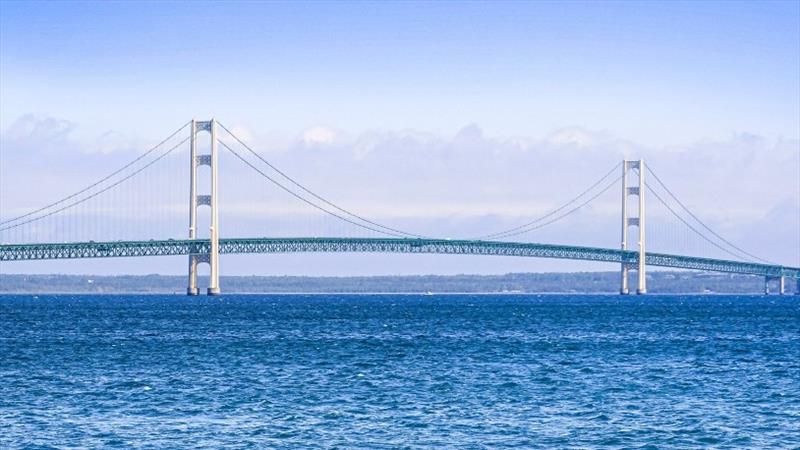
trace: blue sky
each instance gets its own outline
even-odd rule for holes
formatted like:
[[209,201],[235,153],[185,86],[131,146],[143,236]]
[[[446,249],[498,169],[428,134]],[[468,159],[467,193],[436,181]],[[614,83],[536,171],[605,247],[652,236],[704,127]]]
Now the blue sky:
[[79,121],[83,130],[118,128],[126,120],[137,122],[136,131],[160,133],[159,122],[173,123],[179,118],[214,115],[255,126],[294,131],[322,123],[351,131],[412,128],[453,133],[467,123],[478,123],[490,134],[531,135],[573,125],[606,130],[644,143],[673,144],[746,132],[798,138],[800,90],[798,86],[800,5],[788,2],[616,2],[582,2],[432,3],[410,2],[356,3],[328,2],[293,3],[231,2],[3,2],[1,20],[2,127],[27,112],[46,113]]
[[[684,198],[706,212],[716,226],[793,264],[800,264],[800,83],[800,2],[288,2],[4,2],[0,2],[0,179],[0,199],[21,209],[49,199],[25,187],[25,170],[37,170],[35,148],[59,151],[64,165],[53,187],[80,187],[87,158],[98,168],[117,163],[191,118],[217,117],[241,131],[252,143],[294,170],[294,174],[352,206],[394,220],[374,202],[382,194],[396,200],[404,195],[391,174],[379,174],[374,181],[387,183],[366,198],[346,187],[348,171],[364,160],[364,148],[372,149],[371,170],[390,167],[400,134],[415,141],[432,159],[455,168],[427,189],[449,194],[409,194],[399,209],[424,214],[429,227],[433,210],[469,215],[485,205],[510,222],[523,217],[525,204],[546,207],[546,198],[571,193],[552,189],[551,181],[531,179],[514,166],[541,164],[565,173],[582,162],[613,165],[623,156],[653,158],[683,191]],[[471,139],[470,155],[493,170],[484,189],[471,192],[472,200],[455,198],[472,166],[445,151],[466,139]],[[335,169],[341,176],[303,173],[303,146],[309,139],[343,155]],[[774,243],[759,241],[757,229],[781,216]],[[564,185],[580,188],[593,174],[588,166],[563,179]],[[520,142],[527,153],[519,158],[492,158]],[[513,202],[507,194],[523,187],[530,200]],[[469,271],[458,261],[442,263],[444,271]],[[521,267],[506,263],[478,270],[499,271]],[[399,262],[388,267],[400,272],[415,270]],[[407,164],[431,162],[417,154]],[[352,273],[370,272],[354,261]],[[725,214],[736,211],[736,226]],[[698,173],[707,163],[718,166]],[[778,171],[770,161],[782,162]]]

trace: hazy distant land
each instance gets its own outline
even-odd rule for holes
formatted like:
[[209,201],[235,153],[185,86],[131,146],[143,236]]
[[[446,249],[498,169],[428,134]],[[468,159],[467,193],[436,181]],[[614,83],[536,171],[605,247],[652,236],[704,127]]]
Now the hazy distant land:
[[[502,275],[456,275],[327,277],[297,276],[231,276],[221,277],[223,293],[481,293],[615,293],[619,282],[619,274],[615,272],[580,272],[576,273],[513,273]],[[0,293],[185,293],[186,276],[147,275],[141,276],[42,275],[0,274]],[[730,274],[686,272],[651,271],[648,275],[648,287],[651,293],[763,293],[763,278]],[[199,286],[205,286],[207,281],[201,278]],[[787,286],[787,291],[794,292],[794,286]]]

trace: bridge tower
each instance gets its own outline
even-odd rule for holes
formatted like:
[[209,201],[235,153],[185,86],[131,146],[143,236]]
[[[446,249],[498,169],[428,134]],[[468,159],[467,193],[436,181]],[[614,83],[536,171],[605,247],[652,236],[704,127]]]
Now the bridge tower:
[[[644,192],[645,188],[644,179],[644,161],[640,160],[624,160],[622,165],[623,169],[622,186],[622,229],[621,250],[628,250],[628,228],[635,225],[638,229],[638,265],[636,269],[638,277],[637,294],[646,294],[645,238],[645,207]],[[634,266],[624,260],[621,265],[621,294],[629,294],[629,287],[628,272]],[[630,196],[638,196],[638,211],[636,217],[631,217],[628,207],[628,200]],[[634,169],[638,172],[638,184],[634,186],[628,186],[628,173]]]
[[[207,291],[207,295],[219,295],[219,239],[218,214],[218,183],[217,124],[214,119],[207,121],[197,121],[193,119],[191,123],[190,150],[190,165],[189,240],[198,239],[197,232],[197,212],[198,206],[209,205],[211,215],[209,241],[210,239],[210,246],[202,252],[198,250],[204,247],[196,246],[189,256],[189,275],[187,295],[199,295],[199,289],[197,283],[197,269],[199,263],[208,263],[210,267],[209,285]],[[197,184],[198,167],[204,165],[210,166],[211,176],[210,194],[198,194]],[[197,134],[202,131],[208,131],[211,137],[210,148],[210,154],[197,155]]]

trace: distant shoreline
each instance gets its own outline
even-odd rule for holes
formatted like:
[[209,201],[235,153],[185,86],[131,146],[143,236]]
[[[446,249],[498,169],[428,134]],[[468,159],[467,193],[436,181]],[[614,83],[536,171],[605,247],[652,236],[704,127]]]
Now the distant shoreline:
[[[317,294],[368,295],[391,294],[423,295],[427,294],[508,295],[555,294],[617,294],[620,275],[616,272],[575,272],[571,273],[512,273],[501,275],[446,275],[321,277],[299,276],[224,276],[220,282],[224,293],[233,294],[308,295]],[[114,276],[82,275],[46,275],[0,274],[0,294],[185,294],[186,277],[175,275],[120,275]],[[759,277],[731,274],[678,271],[653,271],[648,274],[649,291],[653,294],[763,294],[764,280]],[[789,285],[786,292],[795,293],[794,285]],[[198,282],[202,289],[206,281],[202,276]],[[777,292],[777,285],[771,291]]]
[[[612,297],[620,294],[616,292],[528,292],[514,293],[492,292],[442,292],[429,294],[416,292],[268,292],[245,292],[225,291],[220,295],[255,296],[261,295],[280,296],[329,296],[333,295],[352,296],[407,296],[411,297],[442,296],[560,296],[568,295],[573,296],[605,296]],[[119,296],[124,295],[161,296],[171,295],[188,297],[185,293],[181,292],[168,293],[164,292],[54,292],[8,292],[0,291],[0,296],[29,295],[37,296],[42,295],[62,296],[68,295]],[[649,292],[644,296],[637,297],[666,295],[671,296],[677,295],[708,296],[763,296],[763,292],[759,293],[751,292],[743,293],[723,292],[700,293],[696,292],[674,293],[657,293]],[[635,299],[637,294],[633,293],[627,296]],[[196,297],[207,297],[203,292]],[[778,293],[771,291],[770,295]],[[786,291],[790,295],[794,293]]]

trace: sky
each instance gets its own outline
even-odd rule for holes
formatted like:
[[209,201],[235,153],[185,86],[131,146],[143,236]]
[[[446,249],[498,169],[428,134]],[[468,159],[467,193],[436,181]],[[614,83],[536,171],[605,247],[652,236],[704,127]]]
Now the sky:
[[[459,235],[520,223],[572,197],[625,157],[644,158],[699,216],[740,246],[784,264],[800,265],[800,2],[770,2],[18,2],[0,1],[0,215],[4,218],[60,198],[136,156],[191,118],[218,118],[291,174],[338,202],[384,222],[439,235]],[[448,257],[295,255],[230,258],[228,274],[502,273],[508,271],[609,269],[570,262]],[[618,246],[619,194],[613,192],[580,218],[527,240]],[[143,266],[132,261],[3,265],[2,271],[73,272],[101,271],[181,273],[185,263],[168,258]],[[227,211],[242,210],[250,203],[230,198]]]

